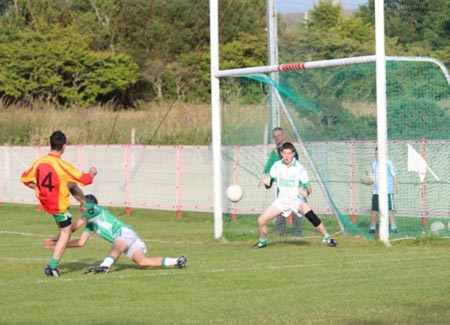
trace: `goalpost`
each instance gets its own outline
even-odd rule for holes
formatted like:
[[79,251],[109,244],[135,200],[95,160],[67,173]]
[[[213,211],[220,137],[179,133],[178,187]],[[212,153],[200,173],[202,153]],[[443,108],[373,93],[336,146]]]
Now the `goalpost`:
[[[445,182],[418,182],[408,172],[405,160],[406,144],[421,148],[422,156],[435,157],[443,150],[448,150],[448,127],[437,132],[419,126],[421,133],[410,131],[408,135],[403,134],[402,122],[409,123],[409,115],[417,114],[417,120],[424,123],[423,114],[432,105],[438,112],[447,105],[450,95],[450,79],[446,66],[434,58],[414,57],[385,57],[382,49],[377,51],[377,55],[319,61],[282,64],[236,69],[220,70],[219,64],[217,16],[219,2],[210,0],[211,44],[211,96],[213,133],[214,203],[214,238],[223,238],[225,225],[237,224],[235,214],[244,223],[247,216],[251,227],[255,228],[255,216],[269,203],[275,193],[256,187],[270,146],[266,144],[270,116],[267,109],[269,98],[267,94],[273,92],[283,110],[280,124],[287,129],[288,138],[303,149],[301,160],[314,175],[313,184],[322,190],[310,198],[314,210],[324,215],[334,215],[335,230],[366,235],[370,213],[371,189],[359,182],[359,178],[367,169],[368,162],[373,158],[373,148],[378,146],[380,166],[386,165],[389,150],[389,158],[399,163],[398,167],[402,176],[402,194],[399,198],[397,213],[401,222],[403,237],[430,232],[430,224],[437,222],[447,222],[445,214],[448,209],[442,202],[445,195],[450,194]],[[318,104],[306,93],[318,77],[313,71],[318,71],[326,88],[320,90],[337,97],[328,97]],[[229,184],[237,182],[244,188],[244,199],[236,205],[224,200],[224,190]],[[381,214],[380,239],[389,245],[387,200],[380,199]],[[417,92],[422,86],[413,84],[419,80],[433,88],[424,98],[413,99],[407,92]],[[339,130],[333,129],[332,111],[335,107],[343,112],[339,118],[342,125]],[[441,170],[448,170],[448,163],[440,159],[435,159],[431,162]],[[380,197],[387,193],[386,179],[380,179]],[[390,82],[387,89],[379,84],[386,80],[386,73]],[[399,81],[410,80],[409,91],[404,84],[397,85]],[[380,65],[388,69],[379,76]],[[403,108],[409,105],[415,106],[409,112]],[[387,101],[392,105],[390,110],[386,111]],[[394,130],[387,137],[387,128]],[[370,91],[376,88],[376,98]],[[315,126],[319,124],[327,126],[322,128]],[[421,193],[416,192],[420,185]]]

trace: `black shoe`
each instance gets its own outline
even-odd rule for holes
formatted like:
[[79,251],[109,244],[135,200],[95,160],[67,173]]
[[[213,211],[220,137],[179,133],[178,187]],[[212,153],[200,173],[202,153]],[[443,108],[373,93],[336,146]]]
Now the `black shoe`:
[[53,269],[48,266],[47,266],[44,271],[47,276],[49,276],[60,277],[60,273],[58,269]]
[[108,273],[109,271],[109,267],[105,266],[98,266],[88,269],[84,272],[85,274],[92,273],[96,274],[99,273]]
[[337,246],[337,242],[333,239],[329,238],[331,239],[327,240],[327,242],[326,242],[328,246],[332,247],[336,247]]
[[263,243],[259,241],[257,243],[252,246],[252,248],[258,249],[263,248],[265,248],[267,245],[267,243]]
[[186,262],[187,264],[187,258],[186,256],[182,256],[177,259],[176,267],[180,268],[181,269],[185,268],[187,267]]

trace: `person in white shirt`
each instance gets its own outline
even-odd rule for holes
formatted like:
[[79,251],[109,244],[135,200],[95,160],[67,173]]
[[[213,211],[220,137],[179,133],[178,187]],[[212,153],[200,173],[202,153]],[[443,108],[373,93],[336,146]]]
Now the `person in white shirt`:
[[313,212],[306,199],[312,190],[307,172],[303,165],[294,157],[295,153],[295,149],[293,144],[289,142],[285,142],[281,148],[281,152],[282,160],[275,162],[270,170],[269,175],[262,180],[265,186],[270,188],[274,180],[277,184],[277,198],[262,212],[257,221],[259,234],[259,241],[252,248],[263,248],[267,246],[267,226],[268,222],[280,214],[287,218],[292,213],[297,216],[305,216],[322,235],[325,243],[329,246],[336,247],[337,243],[328,233],[323,223],[317,215]]

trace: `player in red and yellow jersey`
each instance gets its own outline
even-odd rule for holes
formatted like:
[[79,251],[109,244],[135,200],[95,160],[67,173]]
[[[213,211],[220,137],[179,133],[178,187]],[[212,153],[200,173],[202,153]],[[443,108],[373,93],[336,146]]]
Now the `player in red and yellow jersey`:
[[65,161],[61,158],[66,146],[66,137],[62,131],[55,131],[50,138],[51,152],[34,162],[32,166],[22,174],[21,180],[27,186],[35,190],[36,196],[45,210],[50,214],[52,214],[60,230],[59,237],[56,243],[53,255],[48,265],[45,270],[45,274],[49,276],[59,276],[58,266],[71,235],[70,189],[74,189],[74,196],[83,204],[84,196],[75,184],[86,185],[91,184],[98,171],[92,166],[87,174],[77,170],[72,164]]

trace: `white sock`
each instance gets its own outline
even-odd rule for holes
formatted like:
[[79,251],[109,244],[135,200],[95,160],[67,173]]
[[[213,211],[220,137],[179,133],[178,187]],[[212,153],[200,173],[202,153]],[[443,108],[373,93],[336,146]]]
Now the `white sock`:
[[105,266],[109,268],[110,267],[114,264],[115,261],[113,257],[109,256],[107,256],[100,265],[101,266]]
[[174,258],[164,257],[162,261],[162,266],[164,267],[171,266],[175,266],[177,263],[178,258]]

